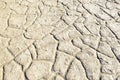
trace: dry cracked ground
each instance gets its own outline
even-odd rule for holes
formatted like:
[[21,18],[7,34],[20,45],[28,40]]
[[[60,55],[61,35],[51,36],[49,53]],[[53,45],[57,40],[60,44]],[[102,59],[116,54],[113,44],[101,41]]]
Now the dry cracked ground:
[[120,80],[120,0],[0,0],[0,80]]

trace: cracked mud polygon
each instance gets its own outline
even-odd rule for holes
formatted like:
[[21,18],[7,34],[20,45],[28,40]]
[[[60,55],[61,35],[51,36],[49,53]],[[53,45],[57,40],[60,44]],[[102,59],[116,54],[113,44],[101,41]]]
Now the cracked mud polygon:
[[0,0],[0,80],[120,80],[120,0]]

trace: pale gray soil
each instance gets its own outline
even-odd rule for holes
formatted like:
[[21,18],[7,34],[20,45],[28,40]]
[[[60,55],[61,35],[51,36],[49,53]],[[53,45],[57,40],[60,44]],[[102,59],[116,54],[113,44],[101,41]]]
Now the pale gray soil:
[[120,80],[120,0],[0,0],[0,80]]

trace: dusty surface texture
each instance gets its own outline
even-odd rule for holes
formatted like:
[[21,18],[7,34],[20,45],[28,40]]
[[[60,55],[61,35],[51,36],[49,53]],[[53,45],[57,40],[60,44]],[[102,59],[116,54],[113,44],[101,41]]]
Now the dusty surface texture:
[[120,80],[120,0],[0,0],[0,80]]

